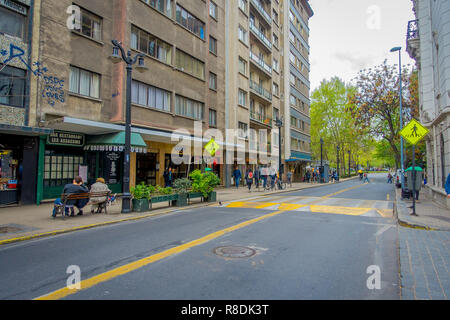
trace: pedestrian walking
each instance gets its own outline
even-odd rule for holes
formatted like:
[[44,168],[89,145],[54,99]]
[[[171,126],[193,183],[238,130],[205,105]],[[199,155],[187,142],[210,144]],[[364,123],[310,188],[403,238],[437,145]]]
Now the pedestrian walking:
[[235,185],[238,190],[239,186],[239,185],[241,177],[241,172],[237,166],[236,165],[234,172],[233,171],[233,176],[235,180]]
[[259,191],[260,180],[261,176],[260,173],[260,169],[258,168],[257,167],[254,173],[255,186],[258,190]]
[[249,192],[251,192],[251,188],[253,181],[253,173],[251,169],[249,168],[248,168],[245,175],[245,179],[248,187]]
[[289,182],[290,187],[292,187],[292,175],[293,175],[292,171],[288,171],[287,174],[288,184]]
[[308,170],[305,175],[306,179],[306,183],[307,181],[309,184],[311,176],[311,175],[309,170]]
[[366,183],[370,183],[369,178],[368,180],[368,175],[369,174],[365,173],[363,175],[364,178],[363,183],[368,182]]
[[390,184],[394,183],[393,182],[393,177],[389,171],[388,175],[388,179],[387,183]]
[[265,165],[262,169],[262,174],[263,184],[263,188],[266,189],[267,185],[268,174],[269,174],[267,166]]
[[447,177],[445,186],[445,190],[447,194],[447,197],[450,197],[450,172],[449,175]]

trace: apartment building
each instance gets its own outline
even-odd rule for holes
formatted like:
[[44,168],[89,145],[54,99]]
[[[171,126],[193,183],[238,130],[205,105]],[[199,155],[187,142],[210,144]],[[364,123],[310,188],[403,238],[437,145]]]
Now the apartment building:
[[447,177],[450,172],[450,52],[450,30],[449,26],[450,16],[450,1],[412,0],[416,19],[408,23],[407,40],[407,50],[410,56],[415,59],[419,72],[420,121],[430,130],[426,138],[427,158],[427,189],[434,200],[450,208],[450,201],[444,190]]
[[242,172],[248,166],[254,169],[260,165],[268,163],[278,166],[280,129],[276,125],[275,119],[282,119],[281,136],[282,162],[286,169],[295,171],[298,179],[302,178],[302,172],[311,158],[310,150],[309,85],[309,47],[308,43],[309,31],[307,22],[313,13],[308,1],[258,0],[227,1],[226,27],[227,33],[227,75],[226,82],[227,92],[226,127],[239,129],[238,145],[245,145],[246,152],[235,157],[236,163]]
[[[212,165],[224,185],[229,186],[233,163],[245,163],[241,168],[260,166],[265,155],[278,157],[280,146],[283,151],[282,159],[288,169],[300,171],[310,159],[309,146],[309,55],[307,22],[313,13],[307,1],[269,0],[114,0],[103,1],[72,0],[0,0],[0,144],[1,166],[0,194],[5,203],[36,203],[59,196],[64,185],[71,182],[74,176],[81,175],[90,184],[101,175],[114,192],[122,192],[127,83],[125,62],[114,63],[112,40],[117,40],[130,56],[143,55],[143,60],[133,66],[131,89],[132,144],[130,184],[164,184],[163,171],[172,166],[176,177],[185,177],[188,172],[205,166],[200,157],[191,157],[190,162],[179,165],[172,162],[171,154],[178,141],[172,141],[172,133],[184,128],[183,137],[192,143],[191,154],[197,147],[201,150],[208,141],[202,134],[209,129],[217,129],[226,137],[226,129],[235,129],[238,134],[230,141],[223,141]],[[279,130],[274,121],[280,117],[284,122],[279,146]],[[227,149],[233,150],[232,162],[224,166]],[[235,152],[236,146],[243,147],[243,153]],[[279,164],[276,157],[272,164]]]

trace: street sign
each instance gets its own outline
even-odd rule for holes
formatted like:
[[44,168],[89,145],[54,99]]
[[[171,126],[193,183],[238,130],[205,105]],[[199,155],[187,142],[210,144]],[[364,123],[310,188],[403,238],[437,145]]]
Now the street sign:
[[413,145],[415,145],[420,141],[428,134],[429,130],[427,129],[415,119],[412,119],[403,129],[400,133],[401,136],[406,140]]
[[212,139],[206,144],[205,149],[211,156],[214,156],[216,152],[220,147],[215,141],[216,140]]

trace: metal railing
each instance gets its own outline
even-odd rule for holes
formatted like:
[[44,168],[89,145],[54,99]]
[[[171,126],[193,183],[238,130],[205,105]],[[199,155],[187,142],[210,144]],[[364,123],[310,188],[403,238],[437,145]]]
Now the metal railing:
[[272,74],[272,68],[268,65],[266,64],[264,60],[263,60],[258,56],[252,52],[250,50],[250,58],[255,62],[262,68],[267,72],[271,74]]
[[418,20],[410,20],[408,23],[407,36],[407,40],[419,39],[419,29]]
[[257,121],[266,125],[271,126],[272,124],[272,119],[264,114],[259,113],[251,111],[250,114],[250,119],[253,120]]
[[261,14],[267,21],[270,25],[271,23],[271,16],[266,12],[264,8],[260,2],[261,1],[255,0],[251,0],[251,2],[257,9]]
[[251,80],[250,81],[250,89],[251,89],[260,95],[271,101],[272,101],[272,93],[267,90],[255,82]]
[[266,37],[254,24],[255,23],[250,22],[250,29],[265,45],[270,49],[272,49],[272,44]]

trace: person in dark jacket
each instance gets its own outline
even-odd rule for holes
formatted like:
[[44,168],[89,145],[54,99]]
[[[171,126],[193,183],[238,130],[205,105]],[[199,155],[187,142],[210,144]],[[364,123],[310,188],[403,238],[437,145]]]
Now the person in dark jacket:
[[[64,186],[63,193],[65,194],[69,194],[88,193],[89,189],[83,184],[83,180],[80,176],[76,176],[78,177],[75,177],[72,184],[68,184]],[[65,213],[67,216],[70,208],[71,213],[70,216],[74,216],[74,206],[78,208],[79,212],[78,211],[77,215],[83,215],[83,213],[82,209],[89,201],[89,199],[81,199],[77,200],[69,200],[66,202]]]
[[254,173],[255,185],[255,186],[258,190],[259,192],[260,179],[261,179],[259,167],[258,169],[257,167]]
[[248,168],[245,175],[246,182],[249,190],[249,192],[251,192],[251,188],[253,181],[253,173],[251,169],[249,168]]
[[238,168],[237,165],[233,173],[233,176],[235,180],[235,184],[237,189],[239,188],[239,184],[241,177],[241,172]]

